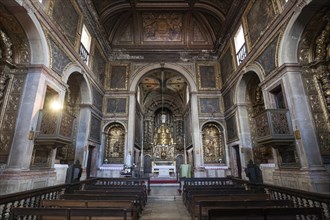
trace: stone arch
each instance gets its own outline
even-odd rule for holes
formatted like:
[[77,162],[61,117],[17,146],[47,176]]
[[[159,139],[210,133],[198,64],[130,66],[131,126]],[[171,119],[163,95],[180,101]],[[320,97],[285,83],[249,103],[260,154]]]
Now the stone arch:
[[81,68],[77,65],[71,65],[64,71],[63,75],[62,80],[67,83],[69,79],[69,78],[73,73],[77,73],[81,75],[82,76],[81,79],[82,79],[80,83],[81,87],[81,93],[82,95],[81,104],[92,104],[93,102],[92,97],[92,91],[91,86],[86,75],[87,74],[84,74]]
[[180,65],[177,65],[169,63],[162,64],[158,63],[160,64],[153,64],[145,66],[139,68],[133,73],[134,77],[131,83],[129,90],[131,92],[135,92],[137,88],[140,79],[147,73],[153,70],[162,68],[175,70],[179,73],[184,76],[188,83],[190,90],[190,92],[195,92],[197,91],[197,87],[195,81],[192,76],[196,75],[193,71]]
[[315,14],[318,11],[322,8],[328,5],[328,1],[314,1],[308,0],[310,1],[306,1],[305,5],[301,6],[302,10],[298,11],[298,10],[294,13],[287,25],[285,30],[279,47],[278,54],[278,65],[280,66],[285,63],[298,63],[298,55],[297,51],[299,50],[299,43],[301,39],[301,35],[302,35],[306,26],[311,19]]
[[[20,24],[24,31],[28,40],[30,51],[30,57],[29,64],[42,64],[49,67],[50,63],[50,51],[47,42],[45,34],[39,22],[34,13],[29,12],[22,6],[18,2],[14,1],[5,1],[1,2],[8,10],[17,20]],[[42,54],[42,56],[39,55]]]

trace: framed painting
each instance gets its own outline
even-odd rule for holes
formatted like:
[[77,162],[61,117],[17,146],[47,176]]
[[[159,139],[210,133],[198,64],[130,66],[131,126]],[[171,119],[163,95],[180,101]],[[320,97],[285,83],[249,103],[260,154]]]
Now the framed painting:
[[210,64],[197,64],[197,75],[199,90],[219,90],[220,88],[220,82],[219,71],[218,66],[214,63]]
[[114,90],[127,90],[128,79],[129,69],[129,64],[111,64],[109,70],[110,68],[106,85],[107,89]]
[[219,97],[202,97],[204,98],[199,98],[199,112],[203,114],[203,113],[208,114],[219,113],[220,111],[220,101]]
[[108,114],[126,114],[127,112],[128,102],[127,97],[121,97],[119,98],[109,98],[107,99],[106,112]]

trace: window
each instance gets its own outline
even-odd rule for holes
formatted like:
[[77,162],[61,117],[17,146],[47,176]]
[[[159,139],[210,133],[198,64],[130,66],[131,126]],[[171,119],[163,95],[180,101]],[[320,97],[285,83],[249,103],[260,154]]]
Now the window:
[[237,60],[238,65],[245,59],[246,55],[247,54],[245,41],[243,28],[241,24],[237,31],[234,37],[235,49]]
[[80,51],[80,55],[84,62],[87,63],[88,61],[90,49],[91,43],[91,36],[88,31],[85,25],[83,25],[82,33],[81,38]]

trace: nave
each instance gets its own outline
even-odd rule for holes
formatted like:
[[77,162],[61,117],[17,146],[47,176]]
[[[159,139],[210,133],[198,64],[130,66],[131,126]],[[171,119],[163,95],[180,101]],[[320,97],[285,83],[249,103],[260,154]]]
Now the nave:
[[146,220],[182,220],[193,219],[226,220],[230,219],[241,220],[245,219],[262,220],[293,220],[302,219],[323,220],[330,219],[330,197],[322,194],[305,193],[300,190],[295,190],[263,184],[255,184],[231,177],[223,178],[181,178],[179,183],[170,185],[162,184],[151,184],[149,178],[98,178],[66,185],[19,193],[0,197],[0,216],[5,220],[37,219],[48,220]]

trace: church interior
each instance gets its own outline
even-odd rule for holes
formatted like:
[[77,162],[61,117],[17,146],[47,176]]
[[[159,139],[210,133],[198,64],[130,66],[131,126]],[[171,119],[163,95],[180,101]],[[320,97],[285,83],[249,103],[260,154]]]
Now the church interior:
[[264,184],[322,194],[330,194],[330,2],[325,0],[78,0],[0,0],[0,196],[64,184],[72,181],[68,178],[70,167],[80,166],[79,181],[97,178],[147,177],[151,179],[210,178],[234,177],[243,181],[249,179],[245,171],[250,160],[260,168]]

